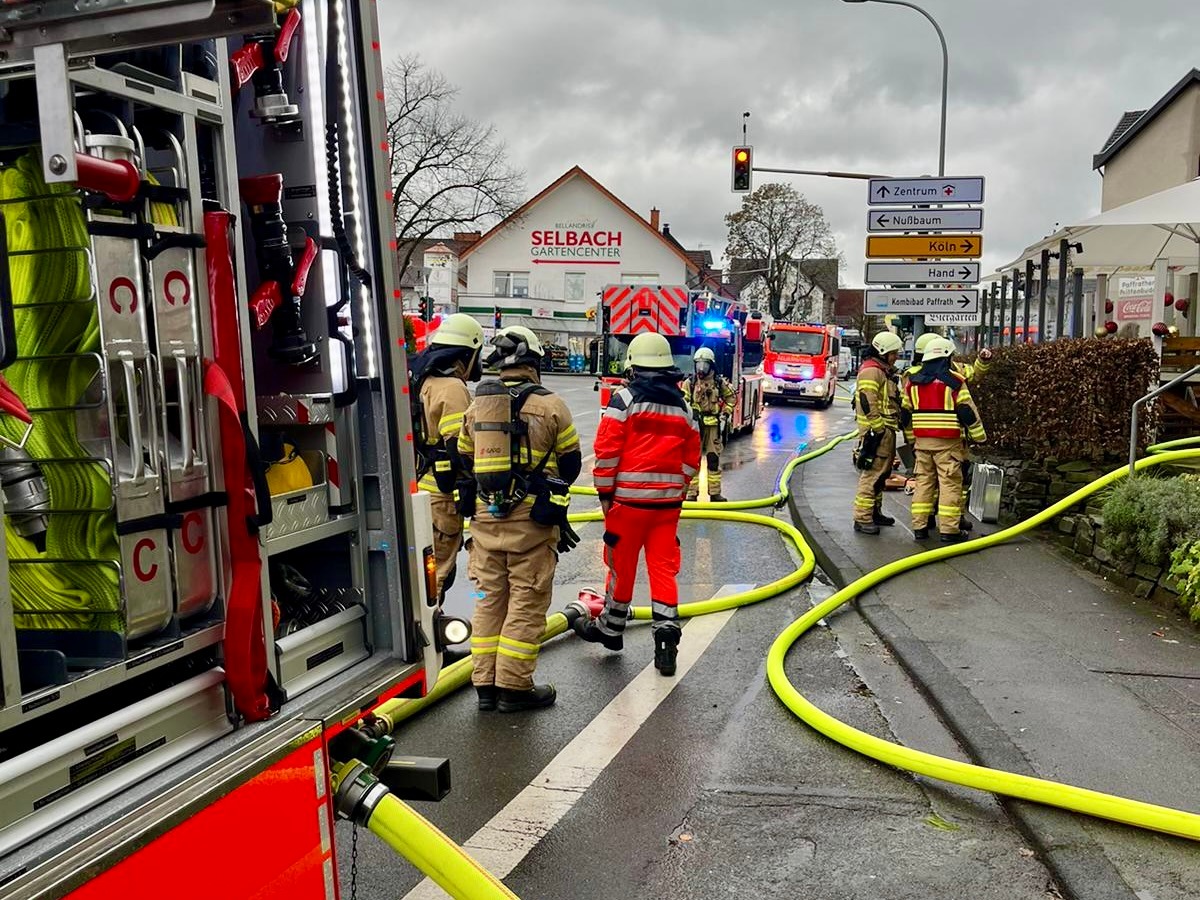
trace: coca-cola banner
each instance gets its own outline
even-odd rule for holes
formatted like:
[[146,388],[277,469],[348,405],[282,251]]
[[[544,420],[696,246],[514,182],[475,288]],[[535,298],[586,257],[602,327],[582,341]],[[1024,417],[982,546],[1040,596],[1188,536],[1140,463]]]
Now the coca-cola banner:
[[1114,304],[1114,318],[1117,322],[1140,321],[1150,320],[1154,312],[1155,279],[1153,275],[1124,276],[1117,279],[1117,298]]

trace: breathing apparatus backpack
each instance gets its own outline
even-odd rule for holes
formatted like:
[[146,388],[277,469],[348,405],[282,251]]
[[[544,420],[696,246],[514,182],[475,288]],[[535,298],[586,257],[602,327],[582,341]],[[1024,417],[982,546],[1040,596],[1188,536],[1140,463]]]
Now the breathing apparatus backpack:
[[449,450],[444,437],[437,433],[434,440],[430,440],[426,432],[426,413],[421,394],[425,379],[429,377],[430,372],[419,379],[410,381],[410,404],[412,417],[414,438],[413,442],[416,461],[416,476],[418,480],[431,471],[438,489],[441,493],[453,495],[456,487],[456,478]]
[[550,458],[550,449],[532,469],[533,453],[529,437],[528,423],[521,418],[520,413],[530,396],[551,394],[549,390],[535,383],[524,383],[510,387],[498,379],[490,379],[479,384],[475,394],[474,445],[474,472],[479,497],[487,503],[489,513],[496,518],[504,518],[518,504],[532,493],[540,493],[535,489],[544,478],[541,473]]

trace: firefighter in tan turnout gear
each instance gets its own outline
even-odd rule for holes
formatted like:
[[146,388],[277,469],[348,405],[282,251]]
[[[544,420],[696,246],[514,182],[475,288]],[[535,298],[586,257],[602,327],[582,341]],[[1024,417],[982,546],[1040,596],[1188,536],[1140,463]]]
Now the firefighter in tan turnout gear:
[[953,342],[940,337],[927,346],[920,371],[908,379],[902,405],[907,412],[906,436],[916,451],[916,487],[911,508],[914,537],[918,540],[929,538],[929,517],[935,510],[941,541],[945,543],[959,543],[969,536],[961,529],[963,486],[963,466],[967,450],[964,435],[974,443],[986,442],[986,433],[966,382],[952,367]]
[[[720,455],[723,449],[723,439],[736,399],[736,393],[729,381],[716,372],[716,358],[712,348],[702,347],[693,354],[694,374],[686,379],[683,386],[683,395],[699,426],[701,441],[701,450],[707,465],[707,486],[710,502],[726,502],[721,492],[721,478]],[[699,489],[699,478],[689,483],[687,500],[697,500]]]
[[419,488],[430,493],[439,599],[455,579],[457,555],[462,546],[463,520],[456,503],[457,486],[462,474],[455,447],[471,397],[466,381],[479,381],[482,375],[480,355],[484,340],[483,328],[468,314],[454,314],[445,319],[431,338],[428,348],[415,358],[410,371],[411,394],[418,408],[414,410],[415,438]]
[[580,441],[565,401],[540,384],[540,365],[545,353],[535,333],[519,325],[499,330],[492,342],[496,348],[485,362],[500,369],[500,378],[483,380],[464,419],[457,446],[465,467],[473,473],[477,496],[474,507],[469,573],[479,592],[472,623],[473,682],[477,690],[479,709],[512,712],[553,705],[557,694],[552,685],[536,685],[533,680],[559,553],[569,550],[579,541],[567,522],[568,489],[582,471]]
[[894,526],[894,519],[882,513],[882,501],[885,484],[893,468],[900,408],[899,391],[893,376],[895,364],[903,347],[901,337],[885,330],[874,337],[858,372],[855,395],[856,420],[860,437],[854,462],[860,474],[854,504],[854,531],[877,536],[881,526]]

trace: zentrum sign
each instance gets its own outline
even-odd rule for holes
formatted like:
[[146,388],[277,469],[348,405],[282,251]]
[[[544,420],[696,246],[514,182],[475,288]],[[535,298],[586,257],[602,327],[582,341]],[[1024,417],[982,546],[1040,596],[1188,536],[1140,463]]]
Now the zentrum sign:
[[534,264],[547,264],[557,263],[619,265],[623,237],[622,232],[597,229],[595,220],[590,221],[557,222],[552,229],[537,229],[532,231],[530,252]]

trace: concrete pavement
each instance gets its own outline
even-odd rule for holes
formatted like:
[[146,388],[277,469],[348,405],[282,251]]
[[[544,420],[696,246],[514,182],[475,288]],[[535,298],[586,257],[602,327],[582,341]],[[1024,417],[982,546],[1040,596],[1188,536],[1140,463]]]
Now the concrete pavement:
[[[807,587],[716,620],[707,617],[685,625],[683,641],[704,649],[668,692],[654,669],[648,628],[631,626],[623,654],[611,654],[566,635],[543,652],[538,675],[556,683],[561,699],[552,711],[522,715],[479,714],[469,691],[458,694],[403,726],[396,736],[402,752],[451,758],[455,790],[442,804],[420,804],[421,811],[454,839],[503,854],[510,887],[524,898],[797,897],[846,898],[1041,898],[1055,896],[1052,880],[990,796],[926,783],[857,756],[807,729],[779,704],[765,682],[764,661],[771,639],[813,602]],[[790,675],[815,702],[858,727],[891,740],[927,740],[950,755],[965,755],[854,610],[807,637],[786,661]],[[795,563],[781,542],[752,527],[699,522],[683,526],[682,595],[699,599],[747,582],[765,583],[791,571]],[[724,464],[727,494],[746,497],[770,494],[779,469],[799,443],[813,444],[846,428],[849,410],[839,405],[824,413],[798,407],[771,408],[756,433],[732,442]],[[411,867],[364,833],[358,840],[358,897],[391,899],[407,896],[422,881]],[[601,585],[599,527],[580,528],[584,542],[559,562],[554,607],[562,607],[583,586]],[[564,386],[552,376],[546,382],[569,398],[588,452],[598,413],[590,385],[579,378]],[[343,896],[349,896],[350,834],[343,822],[338,841]],[[459,583],[459,602],[470,605],[469,588]]]
[[[856,604],[978,762],[1164,805],[1200,811],[1200,638],[1178,615],[1124,593],[1081,569],[1034,536],[980,553],[925,567],[885,583]],[[1193,843],[1013,802],[1008,809],[1036,843],[1067,894],[1079,897],[1185,898],[1200,895],[1200,858]],[[824,568],[838,584],[919,549],[908,529],[908,500],[901,494],[889,494],[884,509],[899,522],[876,539],[853,533],[851,519],[854,476],[846,446],[799,469],[793,479],[794,513]]]

